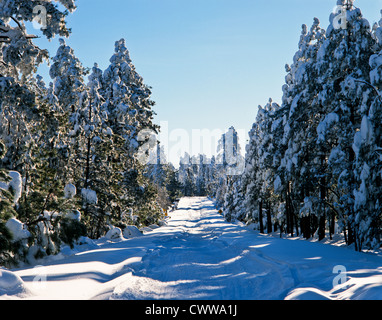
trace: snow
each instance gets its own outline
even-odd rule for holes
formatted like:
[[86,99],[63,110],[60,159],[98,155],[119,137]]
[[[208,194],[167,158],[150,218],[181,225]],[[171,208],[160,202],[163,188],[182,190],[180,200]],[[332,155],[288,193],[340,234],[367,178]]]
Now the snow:
[[22,178],[19,172],[15,171],[10,171],[8,174],[12,180],[8,183],[4,182],[0,182],[0,188],[10,191],[8,190],[11,188],[14,194],[14,203],[17,203],[21,196],[22,192]]
[[118,241],[122,241],[123,240],[123,236],[122,231],[121,229],[117,227],[113,227],[113,228],[109,230],[105,236],[108,240]]
[[123,236],[126,238],[130,238],[135,237],[142,236],[142,232],[135,226],[129,225],[131,226],[126,226],[123,231]]
[[12,233],[12,241],[16,242],[17,241],[28,239],[31,235],[27,228],[25,224],[15,218],[11,218],[6,222],[6,226],[8,230]]
[[313,212],[313,202],[311,197],[305,197],[304,201],[304,205],[303,206],[300,210],[300,216],[303,217],[309,216],[310,213]]
[[339,116],[335,113],[330,113],[328,114],[327,114],[322,122],[318,125],[317,130],[318,138],[318,142],[324,141],[327,131],[333,124],[339,122]]
[[85,189],[85,188],[81,190],[81,194],[85,202],[87,202],[89,204],[97,204],[98,202],[98,200],[96,192],[90,189]]
[[360,131],[359,131],[355,133],[353,147],[352,145],[353,150],[355,153],[357,158],[359,157],[359,153],[362,146],[362,135]]
[[275,193],[281,193],[282,191],[282,182],[280,177],[278,176],[277,176],[274,182],[274,189]]
[[[381,79],[381,69],[382,68],[378,67],[382,65],[382,54],[375,54],[370,57],[370,65],[372,69],[370,72],[371,85],[372,84],[379,83]],[[381,41],[382,39],[382,28],[379,28],[379,32],[375,34],[381,37]]]
[[64,189],[65,198],[68,199],[72,199],[76,194],[76,187],[72,184],[67,184]]
[[6,299],[11,296],[15,296],[20,297],[27,293],[23,280],[17,275],[14,273],[4,269],[0,268],[0,296],[4,299]]
[[76,210],[72,211],[71,211],[66,214],[65,217],[71,220],[80,221],[81,221],[81,215],[80,211]]
[[[294,113],[297,107],[298,107],[298,103],[302,95],[302,93],[301,93],[297,95],[296,96],[293,100],[290,108],[290,112],[289,117],[293,117],[292,116]],[[305,68],[300,68],[303,69]],[[304,69],[303,71],[305,71]],[[303,72],[302,73],[303,75]]]
[[[171,212],[167,225],[154,229],[142,236],[118,241],[98,240],[92,245],[76,246],[72,254],[40,262],[44,266],[24,267],[7,272],[5,280],[0,277],[0,299],[69,299],[73,300],[88,299],[186,299],[220,300],[293,299],[382,299],[382,256],[375,254],[361,253],[341,247],[317,242],[298,240],[298,238],[284,239],[258,233],[240,223],[228,223],[217,211],[213,202],[206,198],[182,198],[179,203],[178,210]],[[38,286],[35,285],[36,274],[46,280]],[[23,288],[24,296],[19,295],[20,290],[14,290],[15,286]],[[336,271],[346,269],[346,274],[340,274]],[[338,276],[344,276],[344,281],[337,281]]]
[[331,150],[331,154],[330,154],[328,162],[331,164],[334,164],[343,162],[346,158],[346,154],[342,151],[340,147],[336,147]]
[[373,136],[372,124],[368,116],[364,116],[362,120],[361,127],[361,132],[362,140],[366,143],[370,144]]

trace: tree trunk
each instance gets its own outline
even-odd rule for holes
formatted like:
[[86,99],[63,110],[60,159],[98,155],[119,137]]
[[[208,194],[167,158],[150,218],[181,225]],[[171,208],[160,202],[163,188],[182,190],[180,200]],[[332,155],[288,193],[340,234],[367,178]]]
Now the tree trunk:
[[263,204],[261,199],[259,202],[259,219],[260,229],[260,233],[264,233],[263,219],[262,208]]
[[351,225],[349,221],[348,223],[348,227],[347,225],[348,233],[348,240],[347,245],[350,245],[354,243],[355,241],[354,233]]
[[330,220],[329,228],[330,240],[332,240],[332,236],[335,232],[335,215],[334,211],[331,211]]
[[269,200],[268,202],[267,219],[267,232],[268,234],[272,233],[272,229],[271,212],[271,204]]
[[[90,166],[91,146],[91,136],[89,135],[87,142],[87,151],[86,162],[85,175],[85,179],[84,188],[88,190],[90,178]],[[91,101],[89,101],[89,102],[89,124],[91,121],[92,112]],[[84,212],[86,216],[89,214],[89,205],[90,204],[86,203],[85,212]]]
[[325,227],[326,223],[325,214],[323,214],[319,219],[319,229],[318,231],[319,241],[323,240],[325,237]]
[[293,227],[293,213],[291,201],[290,190],[290,185],[288,182],[287,194],[286,201],[287,219],[287,233],[290,233],[292,237],[294,236]]
[[[289,193],[287,189],[287,192],[285,201],[286,207],[285,205],[286,213],[286,233],[289,234],[290,232],[290,216],[289,199]],[[288,188],[289,190],[289,187]]]
[[310,220],[310,216],[306,216],[308,217],[302,217],[301,220],[301,231],[305,239],[309,239],[311,237]]
[[[294,218],[293,213],[291,209],[291,205],[290,207],[290,232],[292,237],[294,237],[294,229],[293,231]],[[290,201],[289,202],[290,204]]]
[[[320,192],[321,204],[323,207],[321,214],[319,218],[319,227],[318,225],[319,230],[318,231],[319,241],[323,240],[325,237],[326,216],[325,208],[326,194],[326,180],[325,175],[322,175],[321,179],[320,180]],[[321,167],[324,168],[325,162],[325,156],[324,152],[322,152],[321,159]]]

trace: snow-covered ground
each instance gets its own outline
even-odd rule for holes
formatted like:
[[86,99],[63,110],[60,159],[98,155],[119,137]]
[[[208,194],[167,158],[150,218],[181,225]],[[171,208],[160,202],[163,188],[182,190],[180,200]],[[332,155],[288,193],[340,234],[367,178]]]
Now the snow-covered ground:
[[[298,240],[280,239],[271,236],[261,235],[243,226],[226,222],[216,210],[213,203],[205,198],[183,198],[179,204],[179,210],[172,212],[166,225],[146,233],[142,236],[117,242],[103,241],[78,248],[70,255],[44,261],[44,265],[11,270],[0,269],[0,298],[5,299],[204,299],[220,300],[251,299],[382,299],[382,256],[354,252],[348,249],[324,244]],[[341,284],[341,280],[347,281]]]

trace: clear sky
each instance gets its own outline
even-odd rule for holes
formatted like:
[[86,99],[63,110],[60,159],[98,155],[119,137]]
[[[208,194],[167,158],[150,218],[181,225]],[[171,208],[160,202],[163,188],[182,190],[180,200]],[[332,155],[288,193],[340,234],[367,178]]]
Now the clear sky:
[[[77,0],[78,9],[68,17],[68,24],[73,33],[67,41],[85,66],[92,67],[96,61],[103,70],[107,67],[114,48],[114,41],[125,38],[134,65],[147,84],[153,87],[153,100],[157,102],[155,123],[166,121],[173,140],[182,129],[191,137],[192,130],[204,129],[225,131],[232,125],[241,133],[241,147],[245,149],[246,135],[254,122],[259,105],[265,105],[271,96],[275,102],[280,102],[285,76],[285,63],[291,63],[298,44],[302,23],[310,27],[315,16],[320,19],[322,27],[327,27],[329,16],[336,4],[335,0],[116,0]],[[382,0],[356,0],[356,4],[371,24],[381,19]],[[49,43],[43,39],[37,41],[40,46],[48,49],[53,57],[58,46],[58,38]],[[201,150],[208,155],[215,153],[214,147]],[[179,139],[170,143],[170,149],[173,144],[183,144]],[[185,150],[193,144],[183,143]],[[42,67],[41,74],[46,75],[46,68]],[[178,162],[175,156],[170,161]],[[190,149],[191,154],[199,151]]]

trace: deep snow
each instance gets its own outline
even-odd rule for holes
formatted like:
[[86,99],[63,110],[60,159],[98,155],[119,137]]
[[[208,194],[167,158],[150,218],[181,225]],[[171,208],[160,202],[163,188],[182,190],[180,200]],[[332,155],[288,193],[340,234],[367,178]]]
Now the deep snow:
[[[111,242],[106,240],[76,248],[77,253],[65,257],[47,260],[43,266],[15,269],[10,272],[0,268],[0,298],[5,299],[198,299],[231,300],[242,299],[246,300],[265,299],[382,299],[382,257],[376,255],[354,252],[348,249],[325,244],[296,240],[282,239],[260,234],[243,226],[226,222],[215,208],[213,202],[205,198],[182,198],[177,211],[171,212],[167,225],[151,230],[146,230],[143,236]],[[345,283],[339,284],[344,275],[338,271],[347,271]]]

